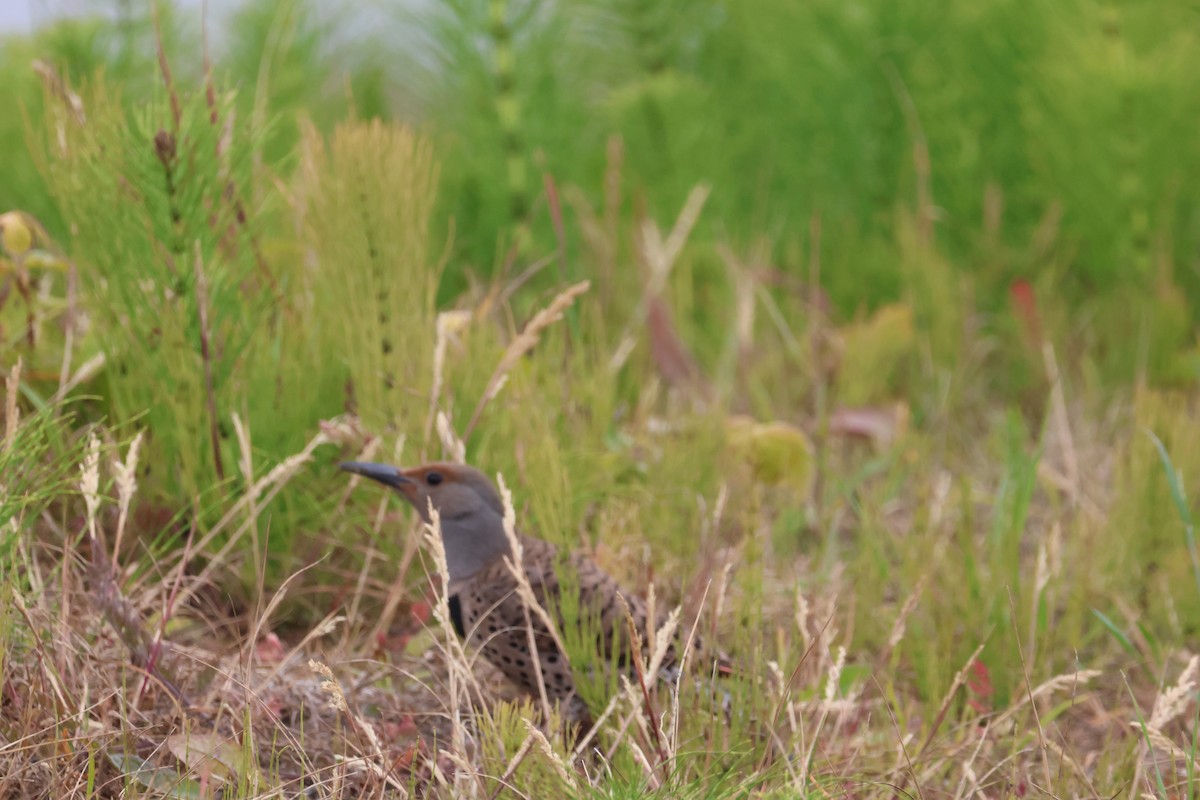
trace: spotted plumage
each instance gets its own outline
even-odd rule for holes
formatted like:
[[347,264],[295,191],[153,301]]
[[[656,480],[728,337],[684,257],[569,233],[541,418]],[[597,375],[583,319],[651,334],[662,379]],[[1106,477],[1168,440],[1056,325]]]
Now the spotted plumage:
[[[547,700],[558,705],[568,719],[586,724],[591,719],[586,705],[577,694],[569,661],[537,613],[528,612],[518,594],[516,579],[505,562],[511,551],[503,526],[503,505],[493,485],[481,472],[465,465],[437,463],[406,470],[379,464],[348,462],[342,468],[396,488],[429,522],[429,505],[438,511],[450,578],[451,611],[458,631],[517,686],[535,696],[540,696],[529,633],[531,628]],[[560,608],[562,585],[558,572],[560,562],[572,571],[579,593],[579,609],[596,619],[601,653],[612,662],[624,667],[628,662],[625,610],[617,595],[623,597],[642,639],[646,638],[648,611],[643,599],[626,591],[592,560],[575,552],[560,560],[556,547],[546,541],[518,534],[522,552],[522,566],[539,605],[555,616],[560,631],[564,623]],[[672,644],[662,664],[665,676],[673,675],[677,657]],[[665,621],[665,615],[658,615],[656,628]],[[643,658],[649,643],[643,642]]]

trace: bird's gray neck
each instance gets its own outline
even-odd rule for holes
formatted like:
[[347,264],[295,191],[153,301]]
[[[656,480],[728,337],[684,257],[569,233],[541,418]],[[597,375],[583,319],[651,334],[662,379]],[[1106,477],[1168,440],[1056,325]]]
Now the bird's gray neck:
[[510,553],[508,541],[504,532],[502,517],[490,510],[483,513],[478,512],[454,518],[442,518],[440,522],[450,581],[455,584],[467,579],[502,556]]

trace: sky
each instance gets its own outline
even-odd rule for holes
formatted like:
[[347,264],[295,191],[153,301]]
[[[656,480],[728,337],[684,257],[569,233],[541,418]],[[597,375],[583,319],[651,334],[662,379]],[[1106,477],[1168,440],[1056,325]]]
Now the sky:
[[[34,26],[59,17],[85,13],[89,10],[110,8],[118,4],[109,0],[0,0],[0,33],[28,33]],[[233,0],[209,0],[210,13],[228,8],[234,4]],[[180,9],[201,8],[203,0],[176,0],[175,5]],[[143,2],[146,0],[134,0],[134,2]]]
[[0,32],[28,32],[32,27],[31,12],[33,3],[28,0],[0,0]]

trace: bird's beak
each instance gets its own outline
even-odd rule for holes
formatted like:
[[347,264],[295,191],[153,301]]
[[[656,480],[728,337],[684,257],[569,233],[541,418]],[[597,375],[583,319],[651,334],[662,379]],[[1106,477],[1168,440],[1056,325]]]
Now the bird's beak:
[[401,470],[393,466],[384,464],[367,462],[342,462],[339,466],[343,470],[366,477],[391,487],[400,489],[416,484],[413,480],[403,474]]

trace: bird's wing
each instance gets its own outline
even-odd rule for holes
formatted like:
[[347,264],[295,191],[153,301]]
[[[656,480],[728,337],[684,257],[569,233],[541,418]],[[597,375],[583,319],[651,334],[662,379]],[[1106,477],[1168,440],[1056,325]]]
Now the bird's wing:
[[[598,615],[604,637],[602,643],[605,656],[624,668],[628,663],[629,622],[618,595],[624,599],[641,642],[641,656],[645,663],[651,661],[653,645],[648,624],[650,614],[646,601],[640,596],[628,591],[591,559],[575,553],[572,557],[572,566],[578,572],[582,596],[588,599],[590,609]],[[682,620],[667,648],[660,665],[660,676],[672,681],[677,674],[683,641],[691,636],[689,646],[697,663],[704,664],[702,671],[709,672],[712,668],[719,674],[730,674],[730,662],[728,656],[719,651],[710,651],[705,642]],[[669,616],[669,607],[664,603],[654,611],[654,634],[663,630]]]
[[[629,622],[618,596],[623,598],[642,643],[641,654],[644,664],[650,661],[653,647],[648,624],[650,614],[646,601],[640,596],[626,589],[592,559],[575,551],[568,557],[568,568],[575,573],[579,587],[581,612],[591,614],[598,626],[600,651],[606,659],[622,668],[629,666]],[[523,537],[525,567],[538,600],[553,616],[562,631],[564,624],[559,600],[560,582],[555,570],[557,550],[547,542]],[[700,665],[701,673],[732,674],[732,660],[722,651],[715,649],[692,629],[691,623],[682,618],[662,660],[659,675],[671,681],[677,675],[684,640],[688,640],[692,663]],[[662,602],[654,611],[654,633],[662,630],[669,616],[670,606]]]
[[[642,658],[649,660],[650,646],[648,627],[649,611],[643,598],[623,588],[617,581],[590,558],[577,554],[571,558],[572,565],[578,576],[582,606],[596,617],[602,636],[601,645],[605,656],[620,667],[628,665],[630,618],[642,644]],[[660,630],[666,619],[666,613],[655,613],[656,622],[655,631]],[[663,664],[675,663],[674,646],[672,643]]]
[[[591,558],[573,552],[567,557],[566,566],[578,587],[580,613],[590,614],[599,627],[603,652],[610,659],[619,653],[618,640],[627,641],[627,622],[618,594],[624,597],[641,636],[645,638],[646,606],[641,598],[622,589],[618,582],[602,569]],[[563,616],[561,600],[562,586],[558,572],[559,554],[555,546],[543,540],[522,537],[523,565],[535,597],[555,621],[561,631],[566,622]]]
[[[471,641],[479,647],[486,658],[512,681],[536,696],[539,692],[530,646],[530,630],[542,677],[550,699],[571,701],[574,695],[574,684],[568,661],[540,616],[521,602],[516,581],[503,559],[498,559],[474,575],[460,590],[459,595],[464,624]],[[547,593],[558,591],[551,560],[528,570],[531,586],[539,603],[546,607]]]

